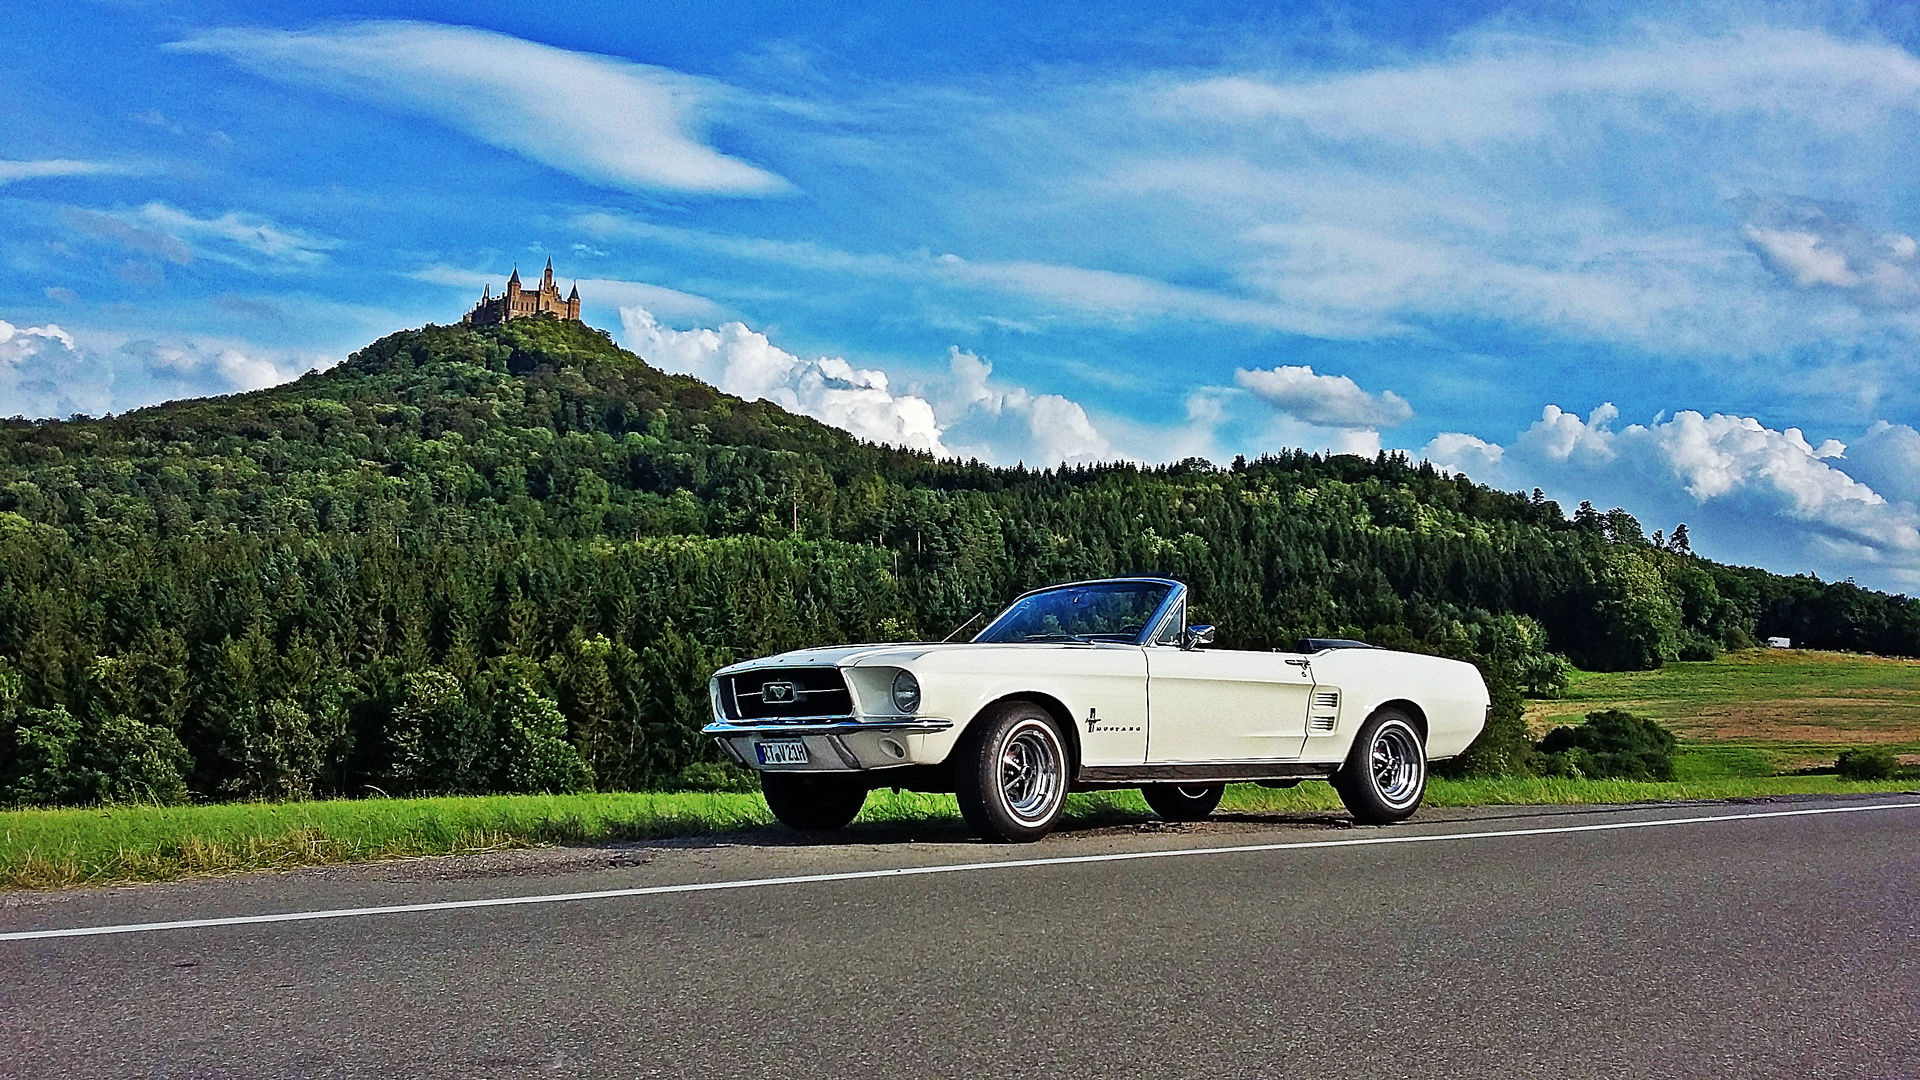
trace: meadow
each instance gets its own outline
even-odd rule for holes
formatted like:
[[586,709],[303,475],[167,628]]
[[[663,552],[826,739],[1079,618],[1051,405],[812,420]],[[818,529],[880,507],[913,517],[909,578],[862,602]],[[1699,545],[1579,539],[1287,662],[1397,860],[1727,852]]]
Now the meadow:
[[1683,740],[1678,767],[1682,779],[1733,776],[1757,777],[1830,767],[1839,751],[1858,746],[1885,746],[1913,763],[1920,758],[1920,661],[1816,650],[1756,649],[1729,653],[1709,662],[1671,662],[1655,670],[1605,673],[1574,671],[1565,694],[1556,700],[1528,702],[1527,723],[1536,738],[1555,725],[1577,723],[1588,711],[1620,708],[1662,722]]

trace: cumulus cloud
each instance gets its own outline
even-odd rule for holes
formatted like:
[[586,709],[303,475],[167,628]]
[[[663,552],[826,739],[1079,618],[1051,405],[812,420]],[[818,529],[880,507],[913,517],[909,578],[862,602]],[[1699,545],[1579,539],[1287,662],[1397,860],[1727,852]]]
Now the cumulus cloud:
[[275,357],[237,344],[148,339],[91,347],[57,325],[19,327],[0,320],[0,417],[61,418],[77,413],[96,415],[125,411],[169,400],[254,390],[285,382],[318,365],[308,360]]
[[1057,394],[1035,394],[1021,387],[1004,385],[991,380],[992,365],[975,354],[952,347],[949,356],[950,382],[941,393],[941,414],[950,425],[946,433],[956,455],[1003,463],[1021,461],[1038,466],[1112,459],[1115,455],[1106,438],[1096,429],[1081,405]]
[[100,162],[66,159],[14,160],[0,159],[0,185],[31,179],[94,175],[135,175],[140,171],[136,167],[122,163]]
[[71,335],[56,325],[18,327],[0,319],[0,416],[63,417],[76,413],[101,414],[110,406],[109,375],[97,361],[77,348]]
[[1914,427],[1881,420],[1872,424],[1866,432],[1847,447],[1844,467],[1848,473],[1889,498],[1912,503],[1920,503],[1920,434]]
[[645,308],[621,308],[624,345],[666,370],[694,375],[726,392],[750,399],[764,399],[876,442],[924,450],[943,457],[975,457],[1003,465],[1019,461],[1043,466],[1111,458],[1112,448],[1079,404],[1059,395],[1041,394],[993,380],[991,364],[972,353],[950,349],[948,378],[919,393],[900,392],[885,371],[855,367],[842,358],[803,359],[772,344],[766,336],[734,321],[713,329],[677,330],[664,326]]
[[618,58],[566,50],[474,28],[405,21],[371,21],[299,31],[232,28],[210,31],[173,44],[170,48],[220,55],[261,76],[314,86],[384,107],[431,117],[480,140],[606,187],[759,196],[788,188],[780,177],[712,148],[700,138],[702,115],[732,93],[718,83]]
[[132,368],[119,376],[124,381],[143,380],[172,391],[160,399],[257,390],[285,382],[299,376],[304,369],[296,363],[281,362],[231,346],[199,346],[190,342],[166,342],[144,339],[126,343],[116,350],[115,359],[124,358],[119,366]]
[[1406,401],[1390,390],[1371,395],[1347,376],[1316,374],[1309,365],[1235,371],[1235,382],[1280,411],[1308,423],[1334,428],[1373,429],[1396,426],[1409,420],[1415,415]]
[[1560,498],[1623,506],[1654,528],[1689,521],[1699,549],[1713,557],[1762,564],[1784,572],[1812,570],[1834,577],[1857,576],[1884,587],[1909,590],[1920,581],[1920,513],[1910,501],[1875,490],[1863,477],[1893,473],[1909,458],[1920,463],[1920,435],[1893,425],[1877,424],[1860,444],[1879,465],[1860,470],[1845,444],[1831,438],[1814,445],[1798,428],[1772,429],[1753,418],[1688,410],[1615,429],[1619,410],[1603,404],[1584,418],[1549,404],[1538,420],[1504,447],[1464,433],[1443,433],[1421,451],[1426,459],[1502,487],[1541,487]]
[[767,337],[736,321],[714,329],[677,330],[661,325],[650,311],[635,306],[621,309],[624,345],[668,371],[694,375],[728,393],[749,399],[765,399],[872,441],[948,455],[932,406],[922,397],[894,394],[885,371],[855,368],[841,358],[802,359],[773,345]]

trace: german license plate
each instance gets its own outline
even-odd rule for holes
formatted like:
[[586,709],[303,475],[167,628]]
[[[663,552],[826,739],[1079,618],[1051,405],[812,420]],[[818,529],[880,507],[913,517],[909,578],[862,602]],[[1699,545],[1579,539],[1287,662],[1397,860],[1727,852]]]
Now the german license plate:
[[809,760],[808,753],[804,742],[797,740],[781,740],[779,741],[764,741],[756,744],[757,759],[761,765],[779,765],[806,764]]

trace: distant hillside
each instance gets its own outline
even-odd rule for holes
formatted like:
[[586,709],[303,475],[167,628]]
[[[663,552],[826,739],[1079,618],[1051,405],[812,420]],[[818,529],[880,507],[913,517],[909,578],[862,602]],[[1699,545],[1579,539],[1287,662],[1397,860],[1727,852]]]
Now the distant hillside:
[[1033,584],[1122,573],[1159,573],[1189,581],[1225,647],[1270,648],[1308,634],[1349,636],[1476,659],[1497,686],[1503,719],[1467,767],[1498,771],[1520,729],[1518,694],[1551,691],[1565,675],[1560,653],[1591,669],[1641,669],[1782,633],[1807,646],[1920,655],[1920,605],[1851,586],[1732,568],[1650,545],[1628,515],[1584,513],[1571,522],[1553,502],[1499,492],[1389,454],[1372,459],[1286,454],[1220,468],[1197,460],[1160,468],[1001,469],[864,444],[833,428],[660,371],[581,324],[530,318],[497,328],[429,327],[384,337],[334,369],[251,395],[173,403],[109,419],[0,424],[0,801],[51,802],[346,792],[659,786],[724,780],[699,727],[708,671],[726,661],[822,641],[935,638]]

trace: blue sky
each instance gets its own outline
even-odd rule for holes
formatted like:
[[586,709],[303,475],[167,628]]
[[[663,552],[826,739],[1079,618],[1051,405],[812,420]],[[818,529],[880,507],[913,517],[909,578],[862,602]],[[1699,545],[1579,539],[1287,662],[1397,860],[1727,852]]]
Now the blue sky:
[[17,10],[0,45],[0,87],[11,106],[0,148],[0,414],[91,414],[281,382],[399,327],[454,320],[516,264],[530,277],[551,255],[565,287],[579,279],[587,317],[651,360],[879,439],[1002,462],[1252,456],[1284,447],[1408,450],[1497,485],[1631,509],[1653,530],[1684,521],[1710,556],[1913,592],[1920,582],[1920,404],[1912,375],[1920,325],[1920,34],[1907,8],[1787,6],[1193,5],[921,5],[303,5],[125,1]]

